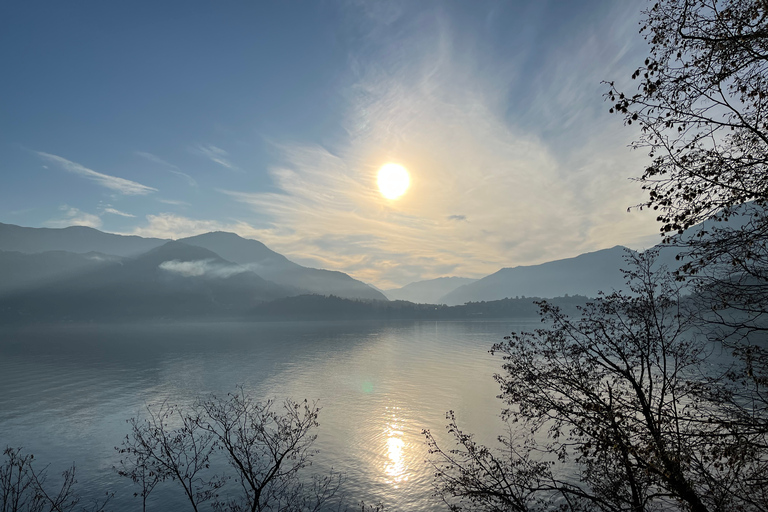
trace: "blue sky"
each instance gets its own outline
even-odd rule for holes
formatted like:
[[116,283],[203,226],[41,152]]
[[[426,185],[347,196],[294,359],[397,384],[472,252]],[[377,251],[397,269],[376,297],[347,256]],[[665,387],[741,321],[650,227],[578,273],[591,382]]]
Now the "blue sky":
[[[110,232],[176,238],[213,230],[228,230],[259,240],[301,264],[343,271],[386,289],[416,280],[451,275],[480,277],[506,266],[537,263],[621,244],[637,247],[653,244],[657,228],[652,215],[625,209],[644,200],[638,185],[628,179],[641,173],[646,156],[626,147],[637,134],[608,113],[600,80],[616,80],[631,88],[630,71],[644,58],[645,44],[637,33],[642,1],[530,1],[380,2],[323,0],[264,2],[7,2],[0,5],[0,222],[31,226],[89,225]],[[388,161],[404,165],[411,174],[411,189],[397,201],[383,198],[376,187],[376,171]]]

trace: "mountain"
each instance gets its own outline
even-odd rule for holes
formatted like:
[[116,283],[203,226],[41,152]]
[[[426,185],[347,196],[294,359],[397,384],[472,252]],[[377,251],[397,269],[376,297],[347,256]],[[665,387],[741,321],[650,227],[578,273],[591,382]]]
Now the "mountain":
[[24,253],[38,253],[52,251],[64,251],[72,253],[84,254],[94,252],[125,257],[134,256],[164,244],[167,240],[152,238],[144,238],[137,236],[127,236],[105,233],[92,228],[81,226],[76,226],[64,228],[32,228],[0,223],[0,251],[14,251]]
[[[273,321],[277,319],[286,321],[305,320],[373,320],[382,321],[396,319],[433,320],[534,318],[538,316],[539,308],[534,302],[534,298],[520,299],[506,299],[454,306],[427,304],[418,304],[407,301],[364,301],[314,295],[299,295],[264,303],[255,307],[249,314],[248,319],[255,320]],[[575,316],[579,314],[578,307],[588,303],[588,298],[581,296],[547,298],[549,303],[560,308],[562,312]]]
[[323,295],[332,295],[350,299],[387,300],[385,295],[362,282],[354,279],[345,273],[304,267],[271,250],[262,243],[255,240],[245,239],[233,233],[213,232],[178,240],[179,242],[205,248],[216,253],[225,259],[246,267],[264,278],[281,285],[305,290],[311,293]]
[[63,251],[50,251],[32,254],[27,254],[15,251],[0,251],[0,296],[26,288],[41,287],[56,281],[85,272],[94,270],[104,265],[121,261],[120,257],[93,252],[82,254]]
[[7,319],[42,318],[52,320],[122,320],[138,318],[170,318],[241,317],[258,304],[290,295],[296,292],[265,280],[253,272],[241,266],[225,260],[209,250],[176,242],[168,242],[137,257],[105,264],[96,269],[37,288],[16,293],[0,298],[0,314]]
[[620,245],[612,248],[583,254],[576,257],[549,262],[538,265],[504,268],[475,282],[461,286],[440,298],[438,302],[453,305],[463,304],[467,302],[498,300],[508,297],[525,296],[552,297],[570,295],[582,295],[594,298],[599,291],[609,292],[626,288],[621,270],[625,265],[624,256],[628,250]]
[[457,288],[477,281],[476,279],[465,278],[461,277],[442,277],[437,279],[425,280],[411,283],[403,287],[384,291],[385,295],[391,300],[404,300],[416,303],[437,304],[443,296],[451,292]]
[[[384,294],[353,278],[344,273],[304,267],[271,250],[259,241],[244,239],[232,233],[215,232],[182,239],[180,242],[210,250],[227,261],[245,266],[249,270],[268,280],[290,289],[295,293],[300,289],[306,292],[354,299],[387,300]],[[133,257],[161,246],[169,240],[104,233],[89,227],[78,226],[63,228],[32,228],[0,223],[0,251],[30,254],[59,251],[77,254],[97,253],[125,257]],[[53,256],[48,257],[52,266],[59,264],[63,267],[58,274],[64,275],[79,264],[85,265],[86,261],[70,256],[60,256],[56,262]],[[0,293],[5,289],[19,289],[14,283],[13,287],[0,285]],[[52,267],[49,273],[57,274]],[[31,268],[36,265],[30,262]]]
[[385,295],[386,297],[386,294],[384,290],[370,283],[365,283],[366,285],[375,290]]

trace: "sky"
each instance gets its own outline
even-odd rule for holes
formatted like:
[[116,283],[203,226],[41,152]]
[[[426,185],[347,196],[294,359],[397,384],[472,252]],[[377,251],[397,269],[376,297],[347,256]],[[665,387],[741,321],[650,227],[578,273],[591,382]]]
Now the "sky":
[[[0,222],[33,227],[90,226],[107,232],[174,239],[220,229],[256,239],[301,265],[342,271],[384,289],[442,276],[482,277],[503,267],[535,264],[620,245],[648,248],[660,239],[653,214],[629,208],[646,199],[637,181],[649,157],[627,147],[639,134],[607,111],[605,79],[632,91],[631,72],[645,58],[646,44],[638,33],[643,1],[583,0],[436,1],[288,0],[271,2],[36,2],[3,2],[0,9]],[[385,199],[376,185],[377,171],[386,163],[402,164],[410,173],[410,188],[398,199]]]

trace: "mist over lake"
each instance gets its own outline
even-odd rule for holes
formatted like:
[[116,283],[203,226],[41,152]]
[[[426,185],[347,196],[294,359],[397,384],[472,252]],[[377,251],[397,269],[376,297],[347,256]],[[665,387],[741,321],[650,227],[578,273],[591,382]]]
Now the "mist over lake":
[[[343,491],[352,501],[383,502],[390,510],[442,510],[430,496],[432,471],[424,462],[427,456],[422,428],[442,435],[446,411],[455,410],[463,425],[487,442],[502,431],[498,387],[491,376],[500,369],[500,360],[486,351],[511,331],[536,327],[538,320],[524,321],[454,321],[201,323],[28,326],[0,329],[0,437],[7,445],[24,447],[42,463],[50,463],[53,476],[75,461],[79,483],[91,494],[114,490],[113,511],[137,510],[141,501],[131,496],[138,489],[111,469],[119,460],[114,448],[130,430],[125,420],[141,412],[146,404],[163,402],[186,404],[207,393],[225,394],[241,384],[257,398],[318,400],[322,408],[316,446],[320,451],[310,469],[321,473],[331,468],[347,473]],[[173,486],[150,497],[155,511],[184,505],[180,491]]]
[[0,403],[0,512],[627,512],[768,512],[768,73],[768,0],[582,0],[354,0],[230,2],[55,2],[0,2]]

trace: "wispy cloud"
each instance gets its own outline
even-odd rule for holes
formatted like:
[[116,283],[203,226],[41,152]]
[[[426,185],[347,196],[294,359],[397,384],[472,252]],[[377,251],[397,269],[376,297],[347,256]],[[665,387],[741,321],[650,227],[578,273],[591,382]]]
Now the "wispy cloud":
[[198,186],[197,181],[188,174],[181,171],[179,167],[164,160],[151,153],[140,151],[136,151],[135,154],[147,160],[165,167],[165,170],[184,178],[190,186]]
[[[504,267],[548,261],[619,244],[642,246],[657,229],[652,212],[626,213],[626,207],[643,201],[643,192],[627,178],[642,172],[647,157],[626,147],[635,134],[609,115],[601,97],[600,80],[631,75],[633,48],[627,43],[636,33],[635,6],[621,3],[540,44],[525,39],[538,33],[534,26],[503,57],[478,40],[478,30],[467,31],[445,15],[443,10],[406,2],[383,14],[369,9],[374,4],[362,2],[368,37],[350,59],[356,82],[344,91],[347,104],[344,127],[348,136],[329,145],[285,142],[274,144],[281,161],[269,170],[274,187],[271,192],[224,187],[218,191],[251,208],[259,226],[238,221],[193,219],[169,213],[151,215],[131,233],[173,239],[220,229],[260,240],[300,264],[343,271],[385,289],[419,280],[450,275],[480,277]],[[397,162],[411,171],[411,189],[397,201],[384,200],[376,187],[376,172],[386,162]],[[226,151],[213,145],[198,145],[189,150],[225,168],[237,169]]]
[[170,163],[151,153],[147,152],[140,151],[136,151],[135,154],[149,161],[168,167],[175,169],[179,168],[175,165]]
[[239,170],[239,168],[230,161],[228,152],[218,147],[208,144],[210,145],[199,145],[192,149],[193,153],[197,154],[206,158],[213,162],[231,170]]
[[107,213],[124,217],[133,218],[137,217],[136,216],[132,214],[120,211],[114,208],[110,207],[107,207],[103,209],[104,213]]
[[220,278],[227,278],[247,271],[249,270],[238,265],[226,265],[207,259],[208,260],[186,261],[172,260],[161,263],[159,269],[185,277],[200,277],[202,276]]
[[94,181],[100,185],[124,195],[145,195],[157,191],[157,189],[143,185],[139,183],[125,179],[101,173],[85,167],[78,163],[71,161],[59,156],[38,151],[37,154],[42,158],[48,161],[56,164],[67,171],[84,177]]
[[[507,66],[494,66],[467,46],[459,48],[448,21],[441,21],[432,32],[419,29],[425,20],[415,18],[398,46],[410,48],[393,59],[360,59],[360,79],[351,91],[347,121],[348,141],[335,147],[286,143],[278,146],[285,161],[270,171],[278,193],[221,191],[271,220],[270,228],[256,230],[254,236],[300,263],[349,272],[359,279],[384,287],[445,275],[482,276],[505,266],[540,263],[618,244],[633,244],[656,229],[652,215],[625,213],[627,207],[642,201],[642,191],[627,179],[643,168],[645,155],[626,151],[633,134],[619,129],[606,114],[600,95],[599,80],[625,71],[615,57],[623,51],[624,39],[635,27],[600,42],[584,34],[559,55],[545,55],[541,77],[518,76]],[[411,170],[411,188],[400,200],[383,199],[376,188],[376,170],[391,160]],[[518,110],[507,115],[511,94],[526,98]],[[606,29],[621,20],[620,12],[594,30]]]
[[45,226],[53,228],[62,228],[72,226],[85,226],[95,228],[100,228],[102,224],[101,218],[97,215],[84,212],[76,208],[64,205],[59,208],[62,211],[63,217],[52,219],[44,223]]
[[164,204],[166,204],[176,206],[190,206],[190,203],[183,201],[178,200],[162,199],[158,199],[158,201]]
[[175,239],[187,237],[214,231],[223,231],[234,232],[246,237],[254,237],[260,232],[244,222],[234,221],[228,223],[219,221],[194,219],[170,213],[161,213],[156,215],[146,215],[146,225],[138,226],[129,232],[122,233],[147,237]]

